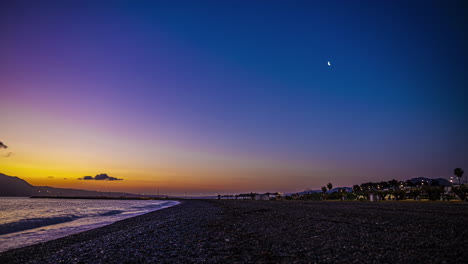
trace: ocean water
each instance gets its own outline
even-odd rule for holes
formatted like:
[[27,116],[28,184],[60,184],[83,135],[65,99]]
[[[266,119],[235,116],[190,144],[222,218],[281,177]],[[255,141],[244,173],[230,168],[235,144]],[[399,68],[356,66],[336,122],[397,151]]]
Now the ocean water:
[[26,246],[58,238],[110,224],[116,221],[172,206],[179,203],[175,201],[147,200],[119,200],[65,199],[40,199],[0,197],[0,252],[15,248]]

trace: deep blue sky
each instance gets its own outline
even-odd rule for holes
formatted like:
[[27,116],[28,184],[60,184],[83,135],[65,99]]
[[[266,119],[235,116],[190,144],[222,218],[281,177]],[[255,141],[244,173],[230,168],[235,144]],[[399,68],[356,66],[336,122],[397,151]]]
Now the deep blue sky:
[[[0,44],[0,71],[2,96],[13,105],[26,106],[72,120],[114,133],[129,142],[137,138],[151,142],[164,142],[166,148],[173,147],[189,156],[201,152],[203,168],[210,167],[212,156],[225,156],[239,166],[246,164],[244,159],[253,160],[247,167],[258,169],[270,166],[271,178],[289,177],[290,172],[301,179],[296,186],[310,182],[311,187],[319,187],[323,181],[334,180],[339,186],[369,180],[403,179],[414,176],[449,177],[454,167],[468,167],[467,112],[467,53],[468,11],[466,1],[111,1],[7,1],[0,4],[0,30],[3,40]],[[244,177],[255,179],[255,170],[242,172]],[[218,169],[216,177],[223,177],[223,169]],[[226,171],[233,171],[227,164]]]

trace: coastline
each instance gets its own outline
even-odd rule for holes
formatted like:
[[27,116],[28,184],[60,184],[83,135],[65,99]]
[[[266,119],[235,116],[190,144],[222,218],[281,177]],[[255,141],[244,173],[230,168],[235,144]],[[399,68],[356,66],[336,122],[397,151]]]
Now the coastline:
[[111,224],[118,221],[173,206],[179,203],[178,201],[162,200],[158,200],[132,201],[128,199],[116,201],[105,201],[102,199],[94,200],[86,199],[83,200],[71,199],[64,200],[48,198],[40,201],[26,197],[0,197],[1,208],[0,217],[0,253],[13,249],[41,243],[94,229]]
[[28,198],[35,199],[77,199],[96,200],[175,200],[165,197],[126,197],[100,196],[42,196],[36,195],[38,196],[32,196]]
[[265,201],[205,200],[180,200],[178,205],[119,221],[109,225],[39,244],[0,253],[0,263],[152,263],[156,262],[205,263],[353,263],[361,262],[386,263],[462,263],[468,256],[465,246],[467,240],[468,204],[448,204],[341,202]]

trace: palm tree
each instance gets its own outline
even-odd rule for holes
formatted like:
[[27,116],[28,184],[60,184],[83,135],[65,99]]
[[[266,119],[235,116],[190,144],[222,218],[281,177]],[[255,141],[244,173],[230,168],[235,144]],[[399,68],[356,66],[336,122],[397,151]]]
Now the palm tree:
[[324,194],[327,192],[327,189],[324,185],[321,189]]
[[332,183],[328,183],[327,186],[327,187],[330,191],[333,187]]
[[325,201],[327,192],[327,187],[323,186],[321,189],[322,191],[323,198]]
[[458,168],[454,169],[454,175],[458,177],[459,181],[459,185],[461,185],[461,179],[464,172],[461,168]]

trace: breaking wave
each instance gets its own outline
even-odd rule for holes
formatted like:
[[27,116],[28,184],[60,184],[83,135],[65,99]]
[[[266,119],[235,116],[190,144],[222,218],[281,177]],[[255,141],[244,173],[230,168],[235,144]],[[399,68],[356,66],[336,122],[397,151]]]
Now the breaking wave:
[[37,218],[23,219],[19,221],[15,222],[7,223],[0,225],[0,235],[12,233],[27,230],[61,223],[68,222],[78,219],[79,217],[72,215],[71,216],[59,217],[41,218]]

